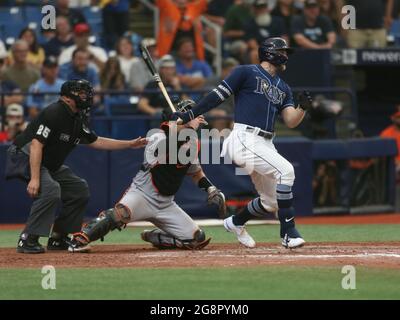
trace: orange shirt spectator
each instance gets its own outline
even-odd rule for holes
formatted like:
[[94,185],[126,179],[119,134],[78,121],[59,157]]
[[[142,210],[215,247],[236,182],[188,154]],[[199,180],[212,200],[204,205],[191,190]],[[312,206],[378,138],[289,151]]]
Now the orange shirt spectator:
[[197,0],[193,1],[183,0],[156,0],[156,4],[160,11],[160,24],[158,33],[157,46],[159,55],[162,56],[169,53],[174,49],[174,45],[181,37],[188,37],[194,38],[197,58],[203,61],[205,57],[204,48],[204,44],[202,36],[202,26],[200,20],[201,13],[205,13],[207,6],[207,0]]
[[397,145],[398,153],[396,157],[396,165],[400,167],[400,115],[400,111],[397,111],[396,113],[391,116],[391,121],[392,119],[393,124],[389,126],[381,132],[380,136],[383,138],[392,138],[396,139]]

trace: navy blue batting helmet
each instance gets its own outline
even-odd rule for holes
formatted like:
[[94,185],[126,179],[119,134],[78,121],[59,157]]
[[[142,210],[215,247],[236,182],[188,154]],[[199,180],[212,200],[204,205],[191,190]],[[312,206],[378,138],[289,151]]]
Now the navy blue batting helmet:
[[285,51],[289,54],[293,53],[293,49],[289,47],[287,43],[283,38],[277,37],[272,37],[274,38],[269,38],[263,41],[258,50],[260,63],[264,61],[267,61],[276,66],[286,64],[288,60],[288,57],[284,55],[281,51]]

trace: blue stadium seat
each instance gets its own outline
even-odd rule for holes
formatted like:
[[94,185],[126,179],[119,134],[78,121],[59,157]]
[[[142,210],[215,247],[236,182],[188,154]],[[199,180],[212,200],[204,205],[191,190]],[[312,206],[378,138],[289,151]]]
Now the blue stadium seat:
[[104,98],[105,114],[109,116],[118,115],[133,115],[138,113],[136,106],[131,103],[131,96],[127,95],[112,95],[108,96],[105,96]]
[[395,40],[395,44],[396,46],[400,46],[400,19],[398,19],[393,21],[391,28],[389,32],[389,34],[393,36]]
[[26,27],[28,25],[24,22],[11,22],[13,23],[9,23],[3,27],[3,34],[5,39],[10,38],[12,38],[17,39],[22,29]]
[[110,137],[110,122],[107,120],[101,120],[97,119],[91,121],[90,128],[95,131],[96,134],[100,136]]
[[111,136],[116,139],[131,139],[135,138],[139,136],[145,136],[149,128],[147,121],[142,119],[136,119],[132,120],[112,120],[112,127]]
[[39,25],[40,25],[42,18],[41,7],[29,6],[25,7],[24,8],[24,13],[26,21],[31,22],[35,22]]
[[102,14],[100,8],[95,6],[92,6],[88,7],[81,8],[83,9],[83,13],[88,23],[91,25],[94,23],[102,23]]
[[0,7],[0,24],[4,25],[8,25],[9,23],[13,23],[24,22],[24,16],[23,11],[21,7]]

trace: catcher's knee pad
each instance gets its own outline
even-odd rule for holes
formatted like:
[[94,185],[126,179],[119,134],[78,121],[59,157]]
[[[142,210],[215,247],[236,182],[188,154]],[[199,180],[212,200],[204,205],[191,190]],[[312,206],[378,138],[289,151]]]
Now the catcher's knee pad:
[[130,214],[129,209],[122,205],[117,204],[115,208],[111,208],[101,212],[97,218],[92,220],[83,226],[82,233],[86,235],[90,242],[95,241],[102,238],[112,230],[117,229],[121,230],[121,227],[125,226],[130,220]]
[[129,209],[124,205],[120,203],[119,203],[115,206],[114,211],[114,220],[118,222],[123,222],[121,223],[126,224],[130,222],[131,218],[131,213]]

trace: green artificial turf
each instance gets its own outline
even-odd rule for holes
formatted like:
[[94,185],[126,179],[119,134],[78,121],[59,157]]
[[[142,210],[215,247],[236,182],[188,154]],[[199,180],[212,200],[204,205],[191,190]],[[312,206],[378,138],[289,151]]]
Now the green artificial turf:
[[272,267],[225,268],[196,268],[184,269],[180,268],[146,269],[141,268],[129,269],[125,268],[117,269],[56,269],[56,290],[45,290],[41,288],[42,275],[39,269],[0,269],[0,299],[144,299],[148,300],[157,299],[212,299],[254,299],[258,300],[271,299],[400,299],[400,273],[396,270],[383,270],[360,267],[356,269],[356,290],[344,290],[341,285],[343,275],[340,267],[290,267],[274,266]]
[[[162,268],[150,269],[146,268],[72,269],[56,268],[56,290],[43,290],[41,284],[43,275],[40,269],[0,269],[0,299],[196,299],[368,299],[400,299],[400,273],[393,269],[356,267],[356,290],[345,290],[340,286],[343,276],[340,267],[268,266],[251,267],[219,268]],[[399,225],[394,225],[300,225],[299,229],[308,242],[369,242],[400,241]],[[140,239],[140,232],[144,228],[128,228],[121,232],[115,231],[106,237],[104,244],[120,244],[143,243]],[[275,225],[249,226],[249,231],[258,242],[279,242],[279,226]],[[213,238],[213,243],[236,243],[236,238],[221,227],[205,227],[206,233]],[[0,234],[0,247],[15,247],[19,230],[2,230]],[[44,245],[46,239],[41,239]]]
[[[298,228],[307,242],[372,242],[395,241],[400,241],[400,225],[378,224],[372,225],[299,225]],[[115,231],[106,236],[106,241],[102,244],[120,244],[143,243],[140,237],[140,232],[145,228],[128,228],[120,232]],[[250,226],[247,228],[250,234],[259,242],[279,242],[279,225],[258,225],[256,226]],[[225,231],[226,230],[222,227],[205,227],[206,234],[212,238],[212,242],[217,243],[224,243],[235,242],[236,240],[232,234]],[[0,247],[12,247],[16,245],[20,230],[0,230]],[[41,242],[44,244],[46,240],[42,238]]]

